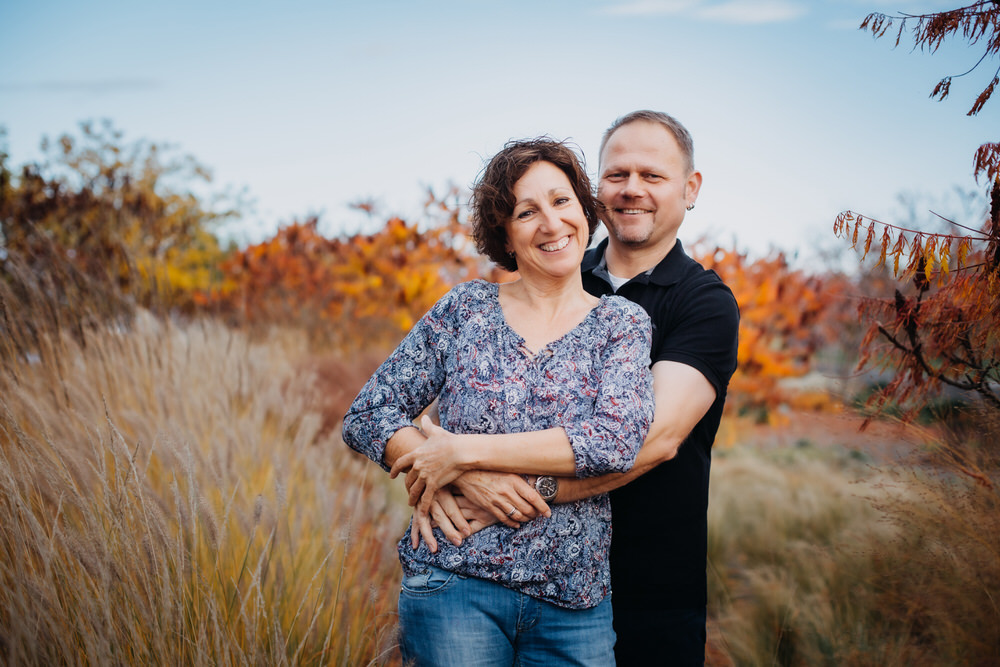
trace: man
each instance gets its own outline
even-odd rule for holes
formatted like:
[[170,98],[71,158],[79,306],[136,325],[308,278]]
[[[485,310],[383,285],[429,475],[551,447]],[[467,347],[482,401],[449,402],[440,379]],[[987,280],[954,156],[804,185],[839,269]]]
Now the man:
[[610,237],[586,255],[582,265],[585,289],[596,295],[615,293],[643,305],[653,320],[652,364],[656,405],[654,422],[632,471],[588,480],[561,480],[556,502],[611,490],[613,535],[611,558],[617,660],[619,665],[703,665],[706,634],[706,556],[708,492],[711,451],[722,413],[728,382],[736,366],[739,309],[733,295],[714,272],[706,271],[686,255],[677,234],[686,212],[694,208],[703,177],[694,167],[692,139],[686,129],[668,114],[638,110],[619,119],[604,134],[600,151],[598,197],[606,208],[605,222]]
[[[585,288],[594,295],[617,294],[643,305],[654,323],[651,355],[655,397],[655,419],[631,472],[584,479],[542,477],[528,480],[481,471],[468,471],[453,482],[463,497],[492,514],[484,520],[515,526],[538,515],[539,501],[529,484],[550,502],[566,502],[611,491],[612,513],[611,570],[617,665],[703,665],[706,636],[706,560],[708,492],[711,449],[721,418],[728,382],[736,366],[739,309],[731,292],[713,271],[707,271],[686,255],[677,235],[686,213],[694,208],[703,177],[694,167],[692,139],[686,129],[668,114],[638,110],[619,119],[604,134],[600,151],[598,197],[606,209],[604,219],[610,237],[587,253],[581,266]],[[437,507],[434,518],[450,540],[458,541],[478,524]]]

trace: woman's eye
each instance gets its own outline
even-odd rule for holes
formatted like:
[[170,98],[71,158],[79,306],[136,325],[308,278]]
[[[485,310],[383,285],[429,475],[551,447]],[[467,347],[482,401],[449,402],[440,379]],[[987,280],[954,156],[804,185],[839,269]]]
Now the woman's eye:
[[520,212],[515,216],[519,220],[523,220],[529,218],[533,212],[533,211],[529,209]]
[[559,197],[554,201],[555,205],[562,205],[569,202],[571,198],[567,197]]

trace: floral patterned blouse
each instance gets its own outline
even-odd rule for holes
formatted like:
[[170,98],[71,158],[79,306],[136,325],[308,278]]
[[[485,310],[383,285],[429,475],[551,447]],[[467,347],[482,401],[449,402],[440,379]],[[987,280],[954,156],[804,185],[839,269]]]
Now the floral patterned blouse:
[[[477,280],[458,285],[433,306],[364,386],[344,419],[343,436],[348,445],[389,470],[383,459],[387,440],[399,429],[408,426],[437,397],[441,426],[455,433],[513,433],[563,427],[573,448],[578,478],[630,470],[653,416],[652,378],[649,370],[650,320],[642,308],[621,297],[607,296],[573,329],[532,356],[519,335],[507,324],[498,300],[499,285]],[[413,551],[408,530],[397,546],[405,575],[412,576],[432,565],[461,575],[483,578],[567,608],[595,607],[611,592],[608,556],[611,534],[611,511],[606,493],[577,502],[552,505],[551,518],[539,517],[514,530],[499,523],[477,532],[456,548],[435,528],[439,551],[432,554],[423,542]]]

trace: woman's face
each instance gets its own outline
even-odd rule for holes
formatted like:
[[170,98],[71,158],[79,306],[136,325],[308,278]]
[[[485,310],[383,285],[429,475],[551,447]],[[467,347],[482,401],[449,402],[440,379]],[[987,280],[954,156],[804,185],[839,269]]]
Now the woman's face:
[[549,162],[540,161],[532,164],[513,187],[515,202],[513,214],[506,224],[508,250],[515,254],[520,275],[524,280],[558,280],[577,273],[589,240],[589,227],[582,207],[567,176],[557,167]]

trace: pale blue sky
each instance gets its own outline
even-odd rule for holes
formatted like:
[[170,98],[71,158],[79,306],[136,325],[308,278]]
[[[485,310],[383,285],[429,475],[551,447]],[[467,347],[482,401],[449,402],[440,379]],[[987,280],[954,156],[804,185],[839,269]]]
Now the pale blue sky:
[[1000,99],[972,119],[964,114],[996,68],[996,60],[953,84],[951,99],[936,103],[927,96],[940,77],[966,71],[982,53],[956,41],[930,56],[856,30],[868,11],[937,11],[960,3],[913,0],[563,0],[552,1],[372,0],[354,3],[295,0],[283,2],[0,0],[0,112],[14,165],[37,157],[40,138],[75,131],[80,120],[110,118],[130,138],[172,142],[213,170],[218,185],[246,186],[256,205],[237,233],[245,240],[259,240],[283,222],[321,211],[324,231],[356,230],[363,218],[346,204],[368,196],[381,203],[383,213],[418,218],[425,186],[470,185],[486,158],[511,138],[546,134],[575,141],[596,173],[600,133],[616,116],[641,107],[671,112],[691,129],[705,183],[698,203],[681,230],[682,238],[708,237],[758,254],[774,247],[809,255],[814,248],[836,245],[829,230],[837,213],[846,207],[889,220],[897,213],[900,192],[926,193],[934,199],[956,186],[979,190],[972,178],[972,155],[980,143],[997,140]]

